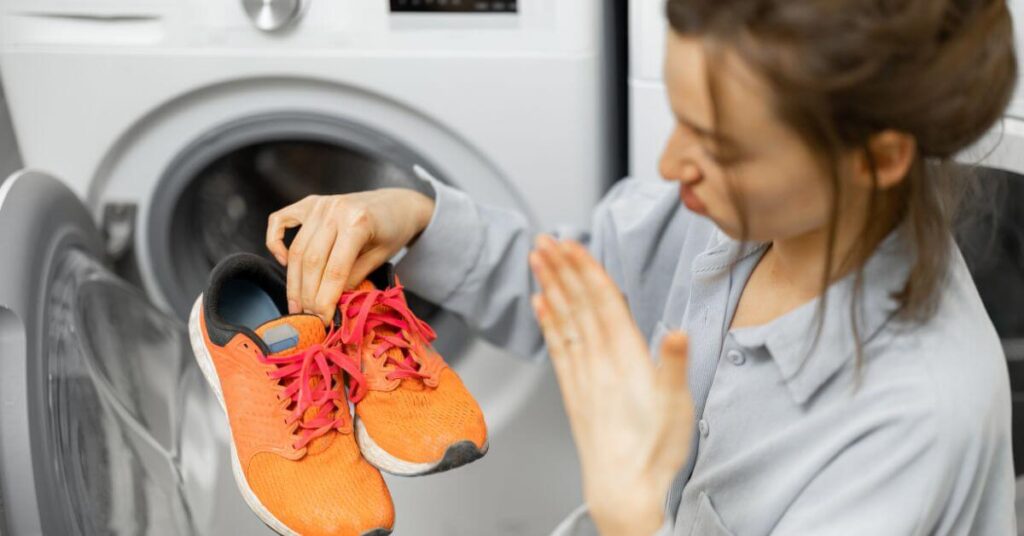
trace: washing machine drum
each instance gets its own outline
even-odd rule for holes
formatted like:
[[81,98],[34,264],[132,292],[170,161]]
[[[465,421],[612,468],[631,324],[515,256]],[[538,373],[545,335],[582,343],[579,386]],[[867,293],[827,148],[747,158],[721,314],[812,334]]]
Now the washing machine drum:
[[[269,214],[310,195],[343,194],[391,187],[413,189],[427,194],[429,187],[411,171],[416,165],[430,166],[410,150],[374,133],[362,132],[349,125],[350,140],[313,139],[308,136],[266,134],[264,138],[249,139],[239,127],[201,139],[182,152],[159,182],[149,213],[148,231],[141,255],[147,255],[159,295],[180,319],[186,319],[196,296],[204,290],[210,271],[220,260],[236,252],[252,252],[274,260],[264,245]],[[474,337],[460,318],[410,293],[406,294],[412,310],[444,335],[435,345],[451,364],[457,364],[467,349],[466,341]],[[133,270],[113,259],[119,275],[144,288],[142,277],[133,277]],[[285,241],[289,244],[298,229],[287,231]]]
[[7,256],[0,287],[0,523],[0,533],[70,535],[117,534],[184,534],[229,532],[256,533],[267,531],[246,513],[241,497],[222,488],[233,485],[223,416],[193,364],[183,323],[152,306],[141,292],[112,275],[103,263],[100,236],[84,206],[62,182],[40,173],[22,172],[8,179],[0,189],[0,248]]
[[[202,290],[209,272],[222,258],[239,251],[253,252],[272,258],[265,246],[267,219],[272,212],[312,194],[324,195],[356,192],[387,187],[403,187],[424,191],[428,187],[413,175],[411,164],[404,162],[403,154],[375,154],[357,148],[317,141],[286,141],[261,142],[210,150],[204,145],[184,153],[163,178],[153,201],[149,226],[149,253],[155,278],[171,308],[184,318],[197,294]],[[293,232],[286,235],[286,242],[294,236]]]

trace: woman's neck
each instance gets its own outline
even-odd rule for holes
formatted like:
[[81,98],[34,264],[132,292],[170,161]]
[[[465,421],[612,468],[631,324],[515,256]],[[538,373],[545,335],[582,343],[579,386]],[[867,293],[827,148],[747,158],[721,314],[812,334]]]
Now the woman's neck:
[[761,258],[746,283],[731,326],[737,328],[764,324],[820,296],[824,290],[825,272],[829,270],[828,285],[857,269],[866,262],[878,245],[899,221],[899,214],[895,209],[898,205],[885,194],[880,194],[878,203],[870,209],[872,225],[865,227],[869,213],[869,203],[866,195],[853,200],[841,210],[836,226],[835,240],[831,247],[831,259],[826,261],[826,254],[830,249],[828,224],[804,233],[772,241],[769,248]]
[[829,284],[856,270],[867,261],[878,245],[897,224],[899,216],[889,209],[891,204],[882,202],[874,214],[873,225],[865,227],[868,218],[866,202],[856,207],[847,207],[837,223],[834,243],[831,247],[831,259],[827,260],[826,252],[830,249],[828,224],[805,233],[773,241],[762,262],[768,263],[769,270],[799,294],[811,298],[821,294],[826,269],[830,271],[828,279]]

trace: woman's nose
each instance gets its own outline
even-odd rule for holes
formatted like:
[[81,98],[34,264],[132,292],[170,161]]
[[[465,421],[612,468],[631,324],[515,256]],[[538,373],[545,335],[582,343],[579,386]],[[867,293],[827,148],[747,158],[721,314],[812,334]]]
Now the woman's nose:
[[700,181],[702,177],[702,173],[699,167],[691,161],[687,160],[681,160],[670,161],[667,159],[663,159],[660,166],[660,172],[664,179],[671,181],[676,181],[691,185]]
[[699,167],[695,164],[691,162],[685,162],[680,165],[678,173],[678,179],[685,184],[690,185],[694,184],[700,181],[702,177],[702,174]]

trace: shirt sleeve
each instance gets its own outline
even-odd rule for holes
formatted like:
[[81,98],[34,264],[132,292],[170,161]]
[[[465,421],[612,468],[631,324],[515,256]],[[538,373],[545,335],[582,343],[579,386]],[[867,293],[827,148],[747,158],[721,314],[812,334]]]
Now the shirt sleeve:
[[[520,355],[538,358],[544,355],[543,337],[533,315],[530,298],[539,288],[528,266],[528,257],[538,232],[522,213],[474,202],[467,194],[436,180],[427,179],[435,191],[435,208],[431,221],[397,264],[396,269],[404,286],[425,299],[459,315],[486,340]],[[584,243],[621,287],[623,279],[616,251],[611,219],[606,216],[607,205],[629,188],[630,179],[616,184],[595,209],[591,229],[560,228],[550,233],[560,238],[572,238]]]

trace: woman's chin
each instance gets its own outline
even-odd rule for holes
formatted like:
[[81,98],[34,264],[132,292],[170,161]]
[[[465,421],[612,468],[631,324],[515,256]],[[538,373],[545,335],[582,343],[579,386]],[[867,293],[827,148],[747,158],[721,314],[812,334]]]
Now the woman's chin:
[[[737,223],[722,220],[715,217],[713,213],[711,213],[704,216],[710,220],[719,230],[731,239],[739,241],[744,239],[742,227]],[[748,236],[744,237],[748,240],[752,239],[747,232]]]

